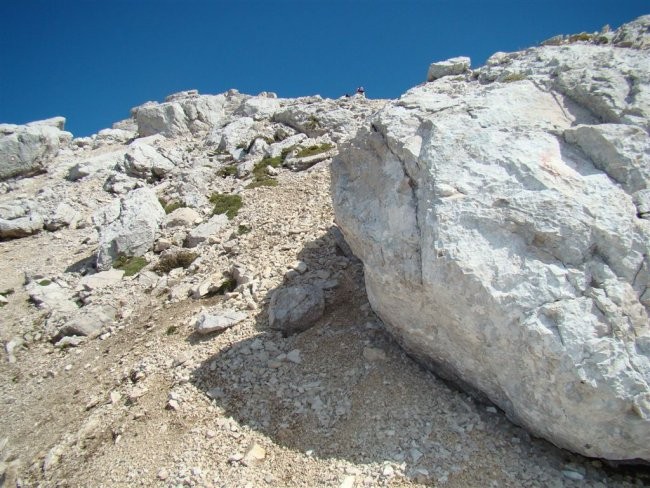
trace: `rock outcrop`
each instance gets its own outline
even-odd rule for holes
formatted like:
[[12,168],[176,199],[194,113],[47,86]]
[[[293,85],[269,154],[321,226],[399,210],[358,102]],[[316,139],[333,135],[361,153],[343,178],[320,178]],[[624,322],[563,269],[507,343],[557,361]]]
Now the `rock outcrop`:
[[[332,167],[335,217],[355,255],[364,261],[368,297],[374,309],[407,350],[444,376],[502,408],[512,420],[558,445],[586,455],[614,459],[650,459],[650,221],[647,216],[650,181],[650,69],[648,45],[649,15],[603,37],[491,56],[484,68],[462,74],[462,69],[411,90],[376,114],[341,150]],[[613,42],[625,36],[625,44]]]
[[142,255],[152,249],[158,228],[165,217],[165,213],[156,196],[155,192],[147,188],[142,188],[131,191],[124,197],[99,210],[93,217],[94,222],[99,233],[99,249],[97,253],[97,268],[104,271],[110,269],[114,261],[120,256],[130,257]]
[[30,123],[26,125],[0,124],[0,181],[15,177],[31,175],[45,171],[47,162],[55,156],[60,148],[72,140],[72,135],[64,130],[65,118],[61,117],[54,118]]

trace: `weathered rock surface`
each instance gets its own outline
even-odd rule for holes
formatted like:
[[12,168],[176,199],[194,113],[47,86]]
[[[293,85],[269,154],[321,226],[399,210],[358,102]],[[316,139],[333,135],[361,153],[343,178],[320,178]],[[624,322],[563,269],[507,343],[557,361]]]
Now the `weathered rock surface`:
[[174,163],[159,153],[156,149],[145,143],[139,143],[136,141],[130,145],[124,157],[124,168],[127,175],[152,181],[162,178],[173,170],[175,166]]
[[227,97],[223,95],[198,95],[198,91],[192,90],[169,96],[163,104],[151,102],[135,108],[132,111],[137,124],[139,137],[143,137],[158,134],[171,137],[204,131],[216,125],[220,124],[224,116],[224,106],[227,102]]
[[68,180],[75,181],[88,176],[112,170],[117,166],[123,162],[125,152],[123,148],[113,151],[98,153],[100,154],[93,155],[82,161],[73,165],[68,172]]
[[269,307],[269,326],[274,329],[280,330],[287,334],[291,334],[301,332],[309,328],[323,315],[325,303],[323,290],[317,286],[309,285],[301,285],[299,286],[291,286],[278,289],[272,295]]
[[140,188],[130,192],[122,198],[99,210],[93,217],[94,222],[100,235],[99,240],[99,249],[97,253],[97,269],[104,271],[110,269],[113,262],[119,255],[132,256],[140,256],[152,249],[157,230],[165,217],[165,213],[159,202],[154,191],[147,188]]
[[248,316],[245,313],[229,309],[210,312],[205,312],[200,314],[195,323],[195,329],[198,334],[205,335],[215,332],[219,332],[232,327],[243,320]]
[[227,225],[228,219],[226,215],[221,214],[212,216],[207,222],[201,224],[194,228],[189,232],[185,242],[186,247],[192,248],[197,246],[211,237],[216,235],[219,231]]
[[470,57],[456,57],[444,61],[432,63],[429,68],[427,75],[427,81],[430,82],[443,77],[463,74],[469,70],[471,63]]
[[81,309],[69,320],[65,324],[59,331],[59,336],[81,336],[90,338],[94,338],[100,335],[105,326],[113,322],[116,317],[116,310],[113,306],[107,305],[94,306],[90,305]]
[[582,43],[537,48],[510,54],[498,53],[474,76],[444,78],[411,90],[381,111],[345,146],[333,164],[333,197],[337,221],[354,253],[364,261],[368,297],[374,309],[408,350],[445,376],[495,403],[518,423],[558,445],[587,455],[615,459],[650,459],[650,292],[650,224],[645,217],[649,179],[650,67],[646,42],[650,16],[637,20],[637,27],[647,32],[628,48]]
[[26,125],[0,124],[0,181],[17,176],[27,176],[44,171],[49,160],[56,155],[60,148],[72,140],[72,135],[68,132],[63,131],[65,117],[56,117],[48,120],[33,122]]

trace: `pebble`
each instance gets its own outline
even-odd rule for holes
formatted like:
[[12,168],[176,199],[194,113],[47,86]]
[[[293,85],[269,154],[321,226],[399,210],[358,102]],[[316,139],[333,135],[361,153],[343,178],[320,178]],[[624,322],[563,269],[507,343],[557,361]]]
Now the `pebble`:
[[296,349],[295,349],[286,354],[286,358],[287,360],[296,364],[298,364],[302,363],[302,359],[300,355],[300,350]]
[[245,466],[252,466],[258,464],[265,459],[266,455],[265,449],[257,443],[253,443],[243,457],[241,461]]
[[584,479],[584,475],[578,472],[571,470],[566,470],[566,469],[562,471],[563,476],[569,479],[577,481],[580,481]]
[[355,476],[349,475],[344,478],[344,479],[340,486],[340,488],[353,488],[355,483]]
[[385,351],[379,348],[365,347],[363,351],[363,355],[366,360],[371,361],[380,361],[386,359],[386,355]]
[[167,469],[163,468],[162,468],[158,471],[157,476],[157,478],[162,481],[166,480],[169,476]]
[[110,400],[112,404],[116,404],[117,403],[121,400],[122,396],[120,392],[116,391],[112,391],[110,394]]

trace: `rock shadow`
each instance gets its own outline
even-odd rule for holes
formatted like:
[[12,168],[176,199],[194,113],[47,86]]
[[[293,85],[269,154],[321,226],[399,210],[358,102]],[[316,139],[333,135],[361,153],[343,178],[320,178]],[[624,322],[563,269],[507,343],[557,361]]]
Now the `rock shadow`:
[[[517,487],[523,472],[534,478],[536,468],[542,475],[549,470],[555,470],[559,479],[566,463],[579,466],[586,478],[603,479],[604,468],[597,468],[589,460],[557,448],[545,441],[532,438],[493,407],[477,403],[465,393],[450,387],[410,358],[392,338],[370,308],[365,291],[362,265],[358,260],[345,257],[335,243],[335,229],[329,229],[322,237],[305,245],[298,256],[308,267],[307,273],[290,275],[279,288],[293,284],[337,281],[337,285],[326,292],[326,305],[323,317],[303,333],[284,338],[281,333],[268,328],[267,307],[262,308],[256,318],[257,336],[227,346],[193,370],[190,381],[212,399],[225,415],[269,437],[277,444],[306,455],[326,459],[341,459],[357,464],[378,466],[379,476],[391,478],[393,470],[417,481],[442,483],[454,479],[463,486],[480,486],[487,479]],[[215,428],[229,428],[229,424],[215,420]],[[537,461],[531,469],[531,458]]]
[[[301,283],[327,284],[325,314],[311,328],[299,334],[284,338],[281,333],[268,328],[266,306],[256,316],[257,335],[225,348],[199,365],[192,373],[191,382],[209,396],[225,415],[270,437],[276,444],[319,458],[344,459],[353,463],[391,465],[408,476],[427,481],[451,479],[484,480],[488,471],[496,481],[515,482],[518,471],[532,459],[540,459],[559,471],[564,462],[580,462],[580,457],[558,449],[544,441],[530,438],[524,430],[512,424],[496,409],[475,403],[467,394],[451,388],[404,353],[371,310],[365,291],[362,265],[358,260],[345,257],[336,244],[335,229],[330,229],[321,238],[306,244],[298,256],[309,268],[304,274],[291,273],[280,287]],[[497,451],[495,456],[482,456],[486,449]]]

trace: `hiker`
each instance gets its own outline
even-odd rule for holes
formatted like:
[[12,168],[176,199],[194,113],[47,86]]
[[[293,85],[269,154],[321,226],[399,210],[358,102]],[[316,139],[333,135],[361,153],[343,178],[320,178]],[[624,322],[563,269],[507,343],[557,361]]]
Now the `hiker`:
[[357,88],[356,92],[358,95],[365,96],[365,88],[364,90],[363,86],[361,86]]

